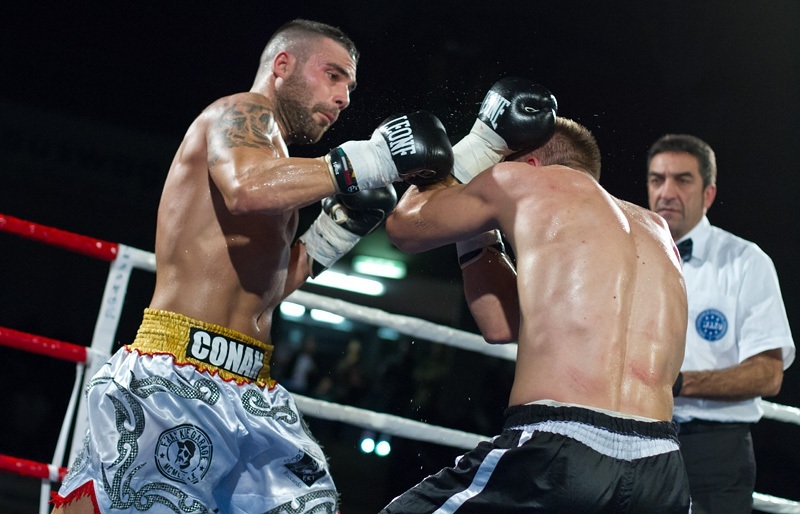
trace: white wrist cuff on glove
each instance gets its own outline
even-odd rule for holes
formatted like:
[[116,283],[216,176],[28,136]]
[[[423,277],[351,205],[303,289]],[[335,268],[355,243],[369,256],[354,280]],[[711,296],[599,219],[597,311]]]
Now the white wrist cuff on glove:
[[506,156],[512,153],[503,139],[487,125],[477,118],[470,132],[460,141],[453,146],[454,162],[453,175],[462,183],[467,183],[478,174],[484,170],[498,163]]
[[502,238],[499,230],[492,230],[477,235],[464,241],[456,243],[457,252],[460,265],[462,269],[476,261],[488,248],[496,246],[503,247]]
[[357,184],[360,190],[373,189],[386,186],[399,180],[399,173],[392,159],[389,147],[384,138],[379,132],[375,131],[369,141],[351,141],[343,143],[340,147],[349,160],[356,177]]
[[300,239],[305,244],[307,254],[316,261],[327,268],[331,266],[354,247],[359,241],[361,237],[347,230],[339,225],[323,211]]

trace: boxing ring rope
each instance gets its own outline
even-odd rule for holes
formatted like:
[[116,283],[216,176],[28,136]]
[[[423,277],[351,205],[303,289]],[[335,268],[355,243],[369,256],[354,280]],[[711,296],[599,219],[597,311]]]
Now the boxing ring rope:
[[[6,232],[109,262],[110,268],[91,345],[87,347],[0,327],[0,345],[6,346],[76,363],[76,379],[52,463],[45,464],[0,454],[0,470],[42,479],[40,512],[47,513],[50,484],[62,479],[67,470],[56,463],[71,462],[80,446],[85,427],[85,409],[80,392],[111,353],[127,286],[133,269],[155,272],[155,257],[153,253],[37,224],[0,213],[0,232]],[[390,328],[406,335],[507,360],[516,360],[516,345],[489,345],[478,335],[425,321],[302,291],[295,291],[286,300],[311,308],[317,308],[369,324]],[[342,422],[396,436],[469,450],[490,437],[431,425],[401,417],[333,403],[293,394],[300,410],[311,417]],[[800,514],[800,502],[754,492],[754,508],[763,512]],[[800,425],[800,409],[762,401],[765,418]],[[70,457],[65,460],[66,441],[72,431],[73,437]]]

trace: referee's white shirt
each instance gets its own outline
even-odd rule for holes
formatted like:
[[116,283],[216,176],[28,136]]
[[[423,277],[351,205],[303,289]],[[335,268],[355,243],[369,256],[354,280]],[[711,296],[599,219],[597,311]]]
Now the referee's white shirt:
[[[688,318],[685,356],[681,371],[718,370],[737,365],[752,356],[771,349],[782,349],[783,369],[789,368],[795,357],[795,349],[773,261],[757,245],[710,224],[706,216],[680,240],[692,239],[692,256],[683,266],[688,298]],[[729,422],[757,422],[763,414],[760,398],[733,402],[681,397],[676,397],[674,411],[675,421],[685,422],[695,419]]]

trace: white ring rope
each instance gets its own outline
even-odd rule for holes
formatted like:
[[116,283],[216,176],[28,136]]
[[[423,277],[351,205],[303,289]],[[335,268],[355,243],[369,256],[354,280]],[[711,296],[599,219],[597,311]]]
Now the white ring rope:
[[342,316],[348,319],[360,321],[376,326],[387,327],[404,334],[425,339],[432,342],[443,344],[512,361],[516,360],[517,345],[513,343],[504,345],[490,345],[479,335],[426,321],[416,318],[394,314],[378,309],[350,303],[336,299],[298,290],[289,295],[286,300],[311,308],[323,310]]
[[788,500],[765,494],[754,492],[753,495],[753,506],[754,510],[778,514],[795,514],[800,513],[800,502]]
[[[393,329],[400,333],[429,341],[512,361],[516,359],[516,344],[490,345],[479,335],[432,323],[424,320],[392,314],[384,311],[298,290],[291,294],[286,300],[311,308],[316,308],[369,324]],[[469,449],[490,437],[436,426],[400,417],[314,399],[294,394],[299,409],[309,416],[342,422],[406,438],[465,449]],[[112,264],[98,320],[93,347],[88,349],[87,360],[90,369],[104,361],[107,355],[95,348],[95,344],[103,349],[108,348],[108,339],[114,337],[130,274],[131,268],[155,272],[155,257],[153,253],[118,244],[120,262]],[[766,512],[800,514],[800,503],[759,493],[753,493],[754,508]],[[764,417],[800,425],[800,409],[762,401]],[[0,230],[6,225],[14,224],[16,229],[22,221],[0,215]],[[47,464],[51,481],[58,479],[58,466]],[[60,231],[62,237],[89,238]],[[63,453],[61,434],[56,454]],[[41,505],[41,511],[46,512],[46,505]],[[81,437],[77,431],[72,437]],[[32,223],[30,232],[34,232]]]
[[763,417],[788,423],[799,424],[800,426],[800,408],[787,406],[762,400],[761,405],[764,411]]
[[426,423],[388,414],[384,414],[355,407],[328,402],[303,396],[293,393],[294,397],[299,409],[306,415],[322,419],[343,422],[382,433],[394,435],[414,440],[427,442],[464,449],[473,449],[479,442],[489,440],[490,437],[432,425]]

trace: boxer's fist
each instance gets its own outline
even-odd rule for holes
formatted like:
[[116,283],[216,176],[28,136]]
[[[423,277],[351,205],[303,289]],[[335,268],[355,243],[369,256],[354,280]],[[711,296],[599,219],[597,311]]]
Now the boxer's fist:
[[342,228],[361,237],[368,235],[378,227],[394,209],[397,203],[397,193],[392,185],[381,188],[366,190],[353,194],[338,194],[322,200],[322,211],[337,223]]
[[361,238],[369,234],[384,222],[386,218],[394,209],[397,203],[397,197],[394,187],[390,185],[382,188],[361,191],[350,195],[338,194],[321,200],[322,209],[317,219],[300,239],[305,244],[309,262],[309,272],[312,279],[331,266],[356,245]]
[[482,104],[477,118],[503,139],[509,152],[530,148],[537,148],[546,142],[553,134],[557,107],[556,99],[547,89],[526,79],[510,77],[497,81],[488,92]]
[[328,153],[329,166],[338,191],[342,193],[354,193],[361,190],[379,188],[401,179],[413,184],[421,185],[434,183],[444,179],[451,171],[453,164],[452,148],[443,125],[433,114],[422,111],[390,117],[381,124],[368,141],[353,141],[345,143]]
[[683,376],[682,372],[679,372],[676,380],[673,385],[672,389],[673,397],[676,397],[680,395],[683,385]]
[[449,175],[452,169],[454,159],[450,142],[444,127],[438,118],[432,114],[423,111],[419,111],[411,114],[389,118],[378,128],[378,132],[382,135],[388,146],[393,161],[398,171],[399,177],[409,183],[417,185],[426,185],[441,181]]
[[469,134],[453,147],[455,161],[453,173],[460,182],[466,183],[483,170],[497,164],[505,157],[516,151],[535,149],[547,142],[554,132],[557,102],[552,93],[542,86],[524,78],[509,77],[500,80],[493,85],[487,93],[480,108],[477,119]]
[[486,251],[493,250],[499,255],[505,256],[505,247],[499,230],[490,230],[466,240],[456,243],[458,258],[461,269],[465,268],[479,259]]

